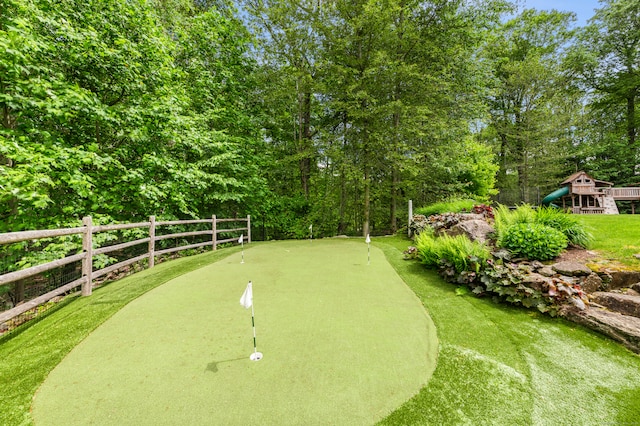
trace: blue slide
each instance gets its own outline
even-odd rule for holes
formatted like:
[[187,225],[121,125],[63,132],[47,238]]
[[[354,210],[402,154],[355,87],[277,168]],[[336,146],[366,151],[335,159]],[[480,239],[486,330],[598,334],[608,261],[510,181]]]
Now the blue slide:
[[550,206],[553,201],[569,194],[569,186],[565,186],[565,187],[560,188],[547,195],[542,201],[542,205],[545,206]]

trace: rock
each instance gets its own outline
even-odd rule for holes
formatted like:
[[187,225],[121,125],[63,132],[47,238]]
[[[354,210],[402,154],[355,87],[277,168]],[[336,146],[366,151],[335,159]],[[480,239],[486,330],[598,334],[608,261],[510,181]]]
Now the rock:
[[633,289],[627,289],[626,295],[635,296],[640,296],[640,292],[636,291]]
[[635,254],[633,255],[636,259],[640,259],[640,254]]
[[609,272],[605,270],[606,271],[599,271],[598,274],[602,280],[603,282],[603,289],[608,289],[612,281],[612,277],[610,273]]
[[591,295],[593,301],[605,307],[611,311],[617,312],[623,314],[640,318],[640,298],[636,296],[631,295],[607,292],[596,292]]
[[561,275],[556,278],[563,282],[571,284],[580,284],[581,282],[580,278],[578,277],[576,277],[568,276]]
[[559,311],[560,315],[572,321],[602,333],[621,343],[626,347],[636,353],[640,353],[640,318],[625,315],[596,308],[588,308],[584,310],[580,310],[574,306],[566,305]]
[[564,261],[552,265],[551,268],[561,274],[571,276],[583,276],[590,275],[592,272],[590,268],[583,264],[578,262],[572,261]]
[[631,286],[630,288],[640,293],[640,283],[636,283],[632,285]]
[[531,266],[534,270],[538,270],[544,268],[545,266],[542,262],[535,260],[531,262]]
[[483,243],[487,241],[489,234],[495,232],[494,228],[485,221],[476,219],[469,219],[461,222],[453,226],[447,233],[452,236],[461,235],[466,235],[469,239]]
[[460,212],[459,217],[461,221],[480,220],[484,222],[486,222],[486,220],[483,214],[469,213],[461,213]]
[[537,272],[542,275],[547,277],[551,277],[557,273],[551,268],[553,267],[550,266],[544,266],[544,267],[538,270]]
[[584,280],[581,284],[583,290],[588,293],[592,293],[598,291],[603,290],[603,282],[599,275],[595,273],[592,273],[586,278]]
[[549,283],[550,279],[540,274],[536,273],[531,273],[524,276],[522,283],[523,284],[535,290],[543,292],[545,288],[545,284]]
[[518,264],[518,270],[524,273],[532,273],[534,269],[530,264],[526,262],[523,262]]
[[634,284],[640,282],[640,271],[609,271],[612,278],[611,282],[609,286],[610,289],[617,289],[625,287],[630,287]]

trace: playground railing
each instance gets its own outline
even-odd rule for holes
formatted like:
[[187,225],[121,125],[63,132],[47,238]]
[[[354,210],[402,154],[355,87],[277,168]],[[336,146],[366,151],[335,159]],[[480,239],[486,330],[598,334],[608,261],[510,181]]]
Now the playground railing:
[[626,200],[640,200],[640,187],[626,187],[624,188],[608,188],[606,192],[615,199]]

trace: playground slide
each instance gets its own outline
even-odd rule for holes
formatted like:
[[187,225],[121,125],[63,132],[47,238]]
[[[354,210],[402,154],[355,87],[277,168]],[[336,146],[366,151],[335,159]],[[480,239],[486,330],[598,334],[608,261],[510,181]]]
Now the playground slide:
[[542,201],[542,206],[547,206],[551,205],[552,202],[561,197],[569,194],[569,186],[565,186],[565,187],[560,188],[547,195]]

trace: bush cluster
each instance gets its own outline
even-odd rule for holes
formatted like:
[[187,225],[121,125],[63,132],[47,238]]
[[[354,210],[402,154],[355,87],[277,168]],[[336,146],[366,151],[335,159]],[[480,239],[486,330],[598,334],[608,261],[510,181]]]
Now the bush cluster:
[[510,210],[505,206],[500,206],[496,209],[495,218],[495,226],[497,237],[497,245],[507,249],[517,256],[523,256],[533,260],[547,260],[555,257],[570,244],[576,246],[587,248],[592,238],[583,226],[576,218],[557,209],[549,207],[544,207],[534,210],[530,205],[522,205],[514,210]]
[[563,233],[549,226],[533,222],[535,223],[519,223],[508,227],[500,237],[499,241],[499,245],[507,249],[516,257],[523,257],[535,260],[549,260],[558,256],[567,246],[567,238]]
[[422,233],[416,239],[416,246],[418,253],[418,257],[422,263],[429,267],[435,268],[450,267],[457,273],[461,273],[465,271],[472,271],[479,272],[480,265],[486,262],[490,256],[490,250],[486,245],[478,242],[469,240],[466,236],[460,235],[453,237],[446,235],[439,237],[435,237],[429,233]]
[[454,199],[449,201],[436,203],[423,207],[418,208],[413,212],[416,214],[420,214],[426,216],[445,213],[452,213],[471,212],[475,205],[481,204],[483,202],[470,199]]
[[585,295],[578,285],[555,279],[539,288],[532,288],[524,283],[525,272],[521,271],[518,264],[509,262],[509,256],[524,257],[534,260],[548,260],[557,256],[569,243],[586,247],[592,237],[576,219],[555,209],[543,208],[535,210],[526,204],[513,210],[501,205],[495,211],[487,206],[478,206],[474,213],[495,214],[496,246],[504,249],[492,253],[488,245],[472,241],[464,236],[453,237],[446,235],[435,237],[434,230],[447,229],[460,222],[463,216],[453,213],[436,214],[424,219],[430,224],[415,238],[416,247],[412,253],[426,266],[437,270],[447,281],[467,285],[475,295],[493,295],[494,298],[527,307],[534,307],[555,316],[562,304],[570,303],[584,307]]

